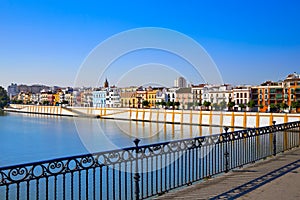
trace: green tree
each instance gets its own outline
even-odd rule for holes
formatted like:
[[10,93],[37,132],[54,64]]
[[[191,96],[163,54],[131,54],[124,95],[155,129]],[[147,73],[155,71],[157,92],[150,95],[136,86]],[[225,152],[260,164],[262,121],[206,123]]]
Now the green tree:
[[5,108],[3,107],[7,105],[9,101],[9,96],[8,98],[7,92],[4,88],[0,86],[0,109]]
[[218,103],[213,103],[212,106],[214,109],[215,110],[220,110],[220,107]]
[[203,106],[205,106],[205,109],[208,110],[209,110],[209,106],[211,106],[211,102],[205,101],[203,102]]
[[246,104],[239,104],[239,106],[241,109],[242,112],[246,106],[244,105]]
[[160,106],[161,104],[161,102],[157,102],[159,101],[155,102],[155,104],[156,108]]
[[274,104],[270,104],[270,112],[277,112],[278,110],[277,106]]
[[144,107],[148,107],[149,106],[149,102],[147,100],[143,100],[142,103],[143,108]]
[[49,105],[50,102],[47,100],[45,101],[43,101],[42,104],[45,105]]
[[180,103],[180,102],[176,101],[175,103],[174,101],[174,107],[175,105],[177,109],[179,109]]
[[224,110],[226,107],[226,103],[223,99],[222,103],[221,101],[219,105],[220,105],[220,110]]
[[228,110],[233,110],[231,109],[235,106],[235,102],[230,102],[232,101],[228,102],[227,107],[228,105]]
[[285,103],[283,101],[280,105],[280,107],[283,111],[284,110],[288,108],[288,105]]
[[63,104],[68,104],[70,103],[66,100],[64,100],[60,103]]
[[265,105],[261,104],[259,105],[260,109],[263,109],[265,107],[263,106]]
[[255,106],[255,101],[254,100],[250,100],[247,104],[247,105],[250,109],[252,111]]
[[165,101],[162,101],[161,103],[162,107],[165,107],[167,105]]
[[300,108],[300,101],[296,101],[298,102],[292,102],[291,105],[292,108]]

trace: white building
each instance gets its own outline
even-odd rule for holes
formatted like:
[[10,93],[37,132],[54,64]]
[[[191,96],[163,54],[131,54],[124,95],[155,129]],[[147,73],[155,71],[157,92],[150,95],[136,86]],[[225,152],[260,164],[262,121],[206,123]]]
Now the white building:
[[202,95],[205,84],[200,84],[198,85],[191,85],[191,91],[193,95],[193,99],[194,107],[198,109],[200,108],[199,104],[200,105],[202,101]]
[[166,100],[165,100],[166,102],[170,101],[171,102],[175,102],[177,97],[176,91],[180,88],[169,88],[168,90],[167,88],[166,95]]
[[238,106],[241,104],[244,104],[246,108],[247,107],[247,103],[251,100],[251,86],[238,86],[232,89],[233,96],[232,100],[235,104],[235,110],[237,110],[242,109]]
[[225,84],[223,85],[206,85],[203,87],[202,98],[202,105],[204,101],[211,102],[211,104],[219,104],[224,101],[227,104],[232,98],[232,86]]
[[110,108],[121,107],[120,96],[120,92],[118,88],[108,88],[106,92],[106,99],[105,104],[106,102],[106,107]]
[[157,90],[156,95],[156,102],[160,102],[159,103],[163,102],[167,102],[168,100],[167,92],[168,92],[166,88],[162,88],[162,89]]

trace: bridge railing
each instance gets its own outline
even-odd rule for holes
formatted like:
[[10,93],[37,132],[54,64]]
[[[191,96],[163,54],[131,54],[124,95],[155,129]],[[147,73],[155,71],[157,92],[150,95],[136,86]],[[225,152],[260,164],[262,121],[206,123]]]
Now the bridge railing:
[[294,147],[299,146],[300,122],[289,123],[250,129],[232,132],[227,132],[217,135],[213,135],[140,146],[138,139],[134,140],[135,147],[97,153],[56,159],[0,168],[0,199],[124,199],[143,199],[164,193],[176,188],[209,178],[214,175],[228,172],[230,170],[276,154]]

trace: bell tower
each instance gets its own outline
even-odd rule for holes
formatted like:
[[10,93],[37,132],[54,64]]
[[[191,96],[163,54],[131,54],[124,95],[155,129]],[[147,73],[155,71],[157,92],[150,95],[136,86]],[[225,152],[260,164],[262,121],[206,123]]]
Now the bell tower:
[[108,88],[109,86],[109,84],[107,78],[106,79],[104,83],[104,88]]

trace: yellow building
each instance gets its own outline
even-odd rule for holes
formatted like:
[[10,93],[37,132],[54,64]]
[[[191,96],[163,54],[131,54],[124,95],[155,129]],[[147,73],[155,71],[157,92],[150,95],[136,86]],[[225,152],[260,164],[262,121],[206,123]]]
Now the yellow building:
[[121,88],[120,91],[120,97],[121,107],[125,107],[136,108],[138,107],[138,99],[136,97],[136,93],[137,87],[128,87],[124,88]]
[[54,94],[53,93],[54,98],[53,105],[56,105],[60,103],[60,94],[58,93]]
[[158,89],[154,89],[150,88],[147,90],[147,96],[146,100],[150,103],[149,104],[150,109],[151,107],[155,107],[156,99],[156,95],[158,91]]

